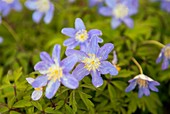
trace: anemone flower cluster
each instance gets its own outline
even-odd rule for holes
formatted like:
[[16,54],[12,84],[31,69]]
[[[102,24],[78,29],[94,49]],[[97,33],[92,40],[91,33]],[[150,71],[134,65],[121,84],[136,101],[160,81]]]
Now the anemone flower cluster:
[[4,17],[8,15],[12,9],[16,10],[17,11],[21,11],[22,9],[22,7],[19,1],[20,0],[0,0],[0,24],[1,22],[2,17]]
[[[31,97],[33,100],[37,100],[41,97],[43,92],[43,88],[45,88],[45,96],[49,99],[50,99],[55,96],[55,94],[59,88],[61,84],[71,89],[76,89],[79,85],[79,81],[90,74],[92,75],[92,83],[95,87],[99,87],[103,85],[103,80],[101,74],[109,74],[113,76],[118,74],[118,71],[115,66],[108,61],[107,60],[109,54],[115,46],[111,43],[107,43],[103,46],[101,48],[98,44],[98,43],[104,41],[98,36],[101,35],[101,31],[96,29],[93,29],[88,32],[87,32],[83,22],[79,17],[75,21],[75,29],[71,28],[66,28],[62,29],[62,33],[66,35],[71,37],[64,42],[65,45],[68,46],[66,51],[65,53],[67,57],[62,60],[60,60],[60,54],[61,46],[57,44],[55,45],[52,53],[52,57],[46,52],[41,52],[40,55],[41,61],[37,63],[34,67],[34,69],[40,73],[41,75],[34,79],[32,78],[28,78],[26,79],[30,85],[34,88],[34,90]],[[77,50],[73,49],[74,48],[79,45],[81,49]],[[77,67],[75,65],[78,63]]]
[[114,0],[105,0],[107,6],[102,7],[99,9],[99,13],[104,16],[111,16],[112,18],[111,25],[113,29],[117,28],[123,21],[129,28],[133,28],[134,24],[132,18],[131,20],[130,16],[136,14],[138,10],[138,0],[118,0],[120,1]]
[[35,11],[32,16],[33,21],[37,23],[41,22],[40,21],[43,17],[44,15],[44,21],[46,24],[50,23],[53,17],[54,11],[54,6],[50,0],[27,0],[25,3],[25,5],[27,8],[31,10],[35,10]]

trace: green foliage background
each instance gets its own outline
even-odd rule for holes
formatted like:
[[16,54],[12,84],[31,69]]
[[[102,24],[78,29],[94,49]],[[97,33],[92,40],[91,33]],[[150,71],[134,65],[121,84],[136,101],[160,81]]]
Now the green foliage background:
[[[67,0],[53,0],[55,7],[55,13],[52,22],[47,25],[42,22],[39,24],[35,24],[32,20],[32,11],[29,11],[25,6],[21,12],[12,11],[7,17],[3,18],[3,22],[0,26],[0,35],[4,38],[4,42],[0,46],[0,114],[41,114],[45,113],[66,114],[88,114],[129,114],[133,113],[148,114],[152,113],[155,114],[168,114],[170,103],[170,70],[168,69],[164,71],[161,70],[161,64],[156,64],[155,62],[161,49],[159,46],[146,43],[150,40],[155,40],[165,44],[170,43],[170,14],[160,9],[160,3],[156,2],[152,3],[147,0],[140,0],[139,11],[136,15],[132,16],[135,24],[133,29],[129,29],[123,24],[115,30],[111,29],[110,22],[112,18],[100,16],[97,11],[97,7],[89,8],[87,0],[78,0],[74,3],[70,4]],[[60,87],[53,99],[49,100],[44,96],[38,101],[34,101],[30,98],[33,88],[26,82],[25,78],[30,77],[37,77],[39,74],[32,69],[36,63],[40,60],[39,55],[41,51],[46,51],[51,54],[53,46],[56,44],[62,45],[63,41],[67,39],[67,37],[61,34],[61,29],[65,27],[74,27],[74,22],[76,17],[80,17],[85,23],[87,30],[94,29],[92,28],[100,29],[103,33],[102,37],[104,41],[101,45],[110,42],[114,44],[119,60],[118,64],[121,68],[119,75],[112,78],[108,75],[103,76],[104,83],[100,88],[95,88],[91,83],[91,77],[89,76],[84,78],[80,83],[79,88],[75,90],[71,90],[63,86]],[[143,69],[144,73],[160,83],[159,89],[159,93],[151,92],[151,95],[147,97],[145,96],[139,99],[137,96],[138,89],[128,93],[125,93],[125,89],[128,85],[128,80],[139,74],[139,71],[137,67],[131,60],[132,56],[139,62]],[[66,47],[62,46],[62,51],[61,58],[65,57],[64,52]],[[109,56],[109,61],[112,61],[113,57],[111,53]],[[21,0],[23,4],[25,0]]]

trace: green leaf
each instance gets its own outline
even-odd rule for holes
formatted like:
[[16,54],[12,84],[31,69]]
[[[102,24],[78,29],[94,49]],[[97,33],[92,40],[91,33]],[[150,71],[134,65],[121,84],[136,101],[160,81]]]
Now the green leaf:
[[21,113],[14,111],[10,111],[10,114],[21,114]]
[[119,90],[124,91],[125,91],[125,87],[128,85],[124,82],[122,81],[112,81],[112,84],[116,86],[114,87],[117,87]]
[[56,110],[51,107],[47,107],[45,110],[46,114],[47,113],[60,114],[62,113]]
[[69,105],[65,104],[66,112],[66,113],[71,114],[73,114],[73,111]]
[[31,106],[32,105],[30,101],[22,100],[21,100],[17,102],[12,106],[15,108],[20,108],[28,106]]
[[116,91],[114,87],[110,84],[108,84],[108,90],[111,102],[115,102],[116,98]]
[[13,72],[15,82],[21,77],[22,73],[22,68],[20,68],[16,70],[15,69],[14,74]]
[[73,112],[76,113],[77,111],[77,104],[75,96],[75,90],[73,90],[70,95],[70,102],[69,102],[71,106],[72,104]]
[[9,112],[9,108],[4,106],[5,107],[0,106],[0,114],[3,113],[7,112],[8,110]]
[[80,91],[79,90],[79,94],[81,98],[86,106],[88,110],[92,110],[92,109],[94,106],[94,104],[88,99],[92,97],[91,96],[87,94]]
[[112,78],[126,78],[131,76],[135,74],[135,72],[133,71],[122,69],[124,70],[120,70],[119,74],[116,76]]
[[39,110],[42,111],[42,107],[40,103],[37,101],[31,101],[31,102],[33,105],[34,106]]

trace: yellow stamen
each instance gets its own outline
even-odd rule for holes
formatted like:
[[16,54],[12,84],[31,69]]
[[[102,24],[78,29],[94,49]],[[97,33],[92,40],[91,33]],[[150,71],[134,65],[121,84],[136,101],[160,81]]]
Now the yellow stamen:
[[86,30],[80,30],[76,33],[75,38],[76,40],[80,42],[85,42],[83,41],[87,40],[88,36],[88,34]]
[[63,72],[61,67],[55,65],[51,67],[48,69],[48,75],[47,73],[48,77],[48,80],[52,80],[56,81],[57,80],[61,80],[59,79],[63,76]]

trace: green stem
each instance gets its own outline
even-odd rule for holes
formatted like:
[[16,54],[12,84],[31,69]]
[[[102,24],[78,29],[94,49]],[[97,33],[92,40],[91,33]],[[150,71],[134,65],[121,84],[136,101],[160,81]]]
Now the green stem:
[[143,42],[143,44],[154,44],[162,48],[166,46],[165,45],[155,40],[151,40]]
[[142,68],[135,58],[133,57],[132,56],[132,61],[136,64],[139,69],[140,73],[143,74],[143,72]]
[[2,20],[2,24],[8,31],[13,37],[16,42],[17,42],[19,38],[18,37],[16,33],[15,32],[7,22],[3,21]]

